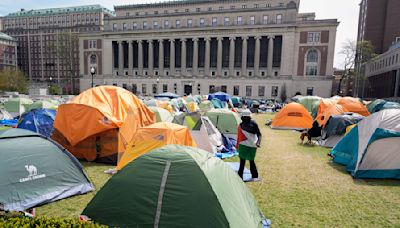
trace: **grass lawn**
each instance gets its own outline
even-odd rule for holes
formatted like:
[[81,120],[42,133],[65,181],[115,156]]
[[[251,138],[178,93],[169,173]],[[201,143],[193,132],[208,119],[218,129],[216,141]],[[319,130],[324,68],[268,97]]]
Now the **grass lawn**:
[[[263,134],[262,147],[258,150],[256,161],[259,172],[262,178],[262,182],[248,183],[247,185],[253,193],[266,217],[272,220],[273,226],[337,227],[355,227],[400,226],[400,181],[392,180],[355,180],[345,172],[343,167],[333,164],[327,154],[330,150],[316,146],[304,146],[299,144],[299,133],[292,131],[273,130],[264,126],[266,115],[255,115]],[[74,197],[37,208],[38,216],[61,217],[77,217],[96,192]],[[107,181],[110,176],[102,172],[111,166],[89,163],[83,163],[88,174],[98,190]],[[266,117],[271,118],[271,114]]]

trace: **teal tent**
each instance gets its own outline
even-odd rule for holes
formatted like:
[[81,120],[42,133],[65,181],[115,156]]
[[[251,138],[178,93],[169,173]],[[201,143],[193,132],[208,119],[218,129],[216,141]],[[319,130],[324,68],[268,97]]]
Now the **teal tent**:
[[109,180],[86,207],[82,213],[96,222],[114,227],[207,227],[258,228],[268,224],[258,207],[256,201],[244,183],[230,167],[211,153],[196,148],[174,145],[168,145],[152,151],[138,158],[126,166]]
[[380,99],[376,99],[376,100],[367,105],[367,108],[370,113],[373,113],[378,112],[382,110],[389,109],[400,109],[400,104],[396,102],[392,102]]
[[57,144],[36,133],[27,130],[19,129],[11,129],[0,132],[0,210],[19,211],[25,210],[39,205],[48,203],[75,195],[85,193],[94,190],[93,186],[85,174],[81,165],[69,152],[62,148]]
[[391,178],[400,179],[400,109],[388,109],[373,114],[365,118],[360,122],[332,149],[331,154],[334,162],[346,166],[347,171],[355,178]]

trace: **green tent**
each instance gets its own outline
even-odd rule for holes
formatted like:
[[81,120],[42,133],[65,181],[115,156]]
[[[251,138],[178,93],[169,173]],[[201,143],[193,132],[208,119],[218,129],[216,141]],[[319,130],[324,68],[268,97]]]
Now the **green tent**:
[[315,118],[317,115],[321,97],[315,96],[301,96],[300,98],[299,96],[296,102],[301,104],[306,108],[313,118]]
[[175,113],[174,116],[173,123],[181,125],[186,126],[191,130],[195,127],[196,123],[200,120],[201,116],[201,114],[197,112],[196,113],[192,113],[180,112],[179,113]]
[[14,116],[18,116],[27,111],[26,106],[26,105],[30,105],[34,103],[33,102],[31,99],[23,98],[12,98],[5,102],[4,106],[6,110],[7,111]]
[[206,112],[211,110],[214,109],[214,106],[212,102],[207,100],[203,101],[199,104],[199,107],[202,112]]
[[51,109],[56,110],[58,106],[48,101],[44,101],[44,100],[42,101],[37,101],[32,104],[25,104],[24,106],[26,111],[29,111],[33,109]]
[[211,227],[254,228],[263,226],[264,217],[258,208],[256,201],[244,183],[230,167],[210,153],[196,148],[174,145],[169,145],[156,149],[138,158],[126,166],[109,180],[86,207],[82,213],[96,222],[114,227]]
[[171,113],[165,109],[159,107],[155,107],[151,106],[148,108],[153,111],[156,115],[156,122],[171,122],[173,121],[173,117]]
[[241,123],[241,119],[237,113],[227,109],[215,109],[206,113],[206,115],[222,134],[237,134],[237,128],[240,123]]
[[51,141],[36,133],[27,130],[19,129],[8,129],[10,130],[0,131],[0,173],[0,210],[20,211],[40,205],[72,196],[77,194],[81,194],[94,190],[93,186],[85,174],[81,165],[71,154]]

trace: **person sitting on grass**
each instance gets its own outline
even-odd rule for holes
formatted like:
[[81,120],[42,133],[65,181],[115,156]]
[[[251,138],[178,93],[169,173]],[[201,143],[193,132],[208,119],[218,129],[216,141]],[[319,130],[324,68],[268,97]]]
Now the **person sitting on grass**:
[[300,136],[301,144],[304,144],[304,140],[306,136],[308,140],[307,143],[308,144],[312,144],[312,138],[316,138],[321,136],[321,132],[322,128],[319,125],[317,121],[314,121],[312,128],[303,131]]
[[260,147],[261,139],[261,133],[257,123],[251,119],[251,114],[250,110],[244,110],[241,114],[242,123],[240,123],[238,127],[238,131],[237,142],[236,147],[239,153],[240,161],[240,166],[238,171],[238,175],[243,179],[243,174],[245,166],[246,160],[249,160],[250,164],[250,169],[252,177],[251,181],[259,181],[258,172],[254,161],[256,154],[257,148]]

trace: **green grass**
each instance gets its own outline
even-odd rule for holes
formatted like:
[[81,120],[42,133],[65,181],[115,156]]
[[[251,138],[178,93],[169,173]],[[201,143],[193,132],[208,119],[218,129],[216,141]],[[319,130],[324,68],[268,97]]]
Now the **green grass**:
[[[272,130],[264,125],[266,116],[261,114],[254,117],[259,123],[263,135],[262,146],[257,153],[256,162],[262,181],[247,184],[257,200],[261,209],[267,218],[271,219],[274,226],[337,227],[377,227],[400,226],[400,182],[393,180],[356,180],[346,173],[343,167],[333,164],[327,155],[330,150],[316,146],[304,146],[299,144],[299,133],[292,131]],[[37,208],[38,216],[77,217],[95,193],[91,193],[86,195],[74,197]],[[87,172],[98,190],[108,179],[109,175],[102,172],[110,167],[91,163],[84,163]],[[266,117],[271,118],[271,114]]]

